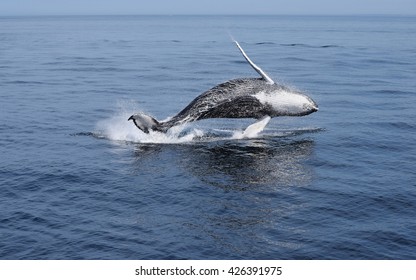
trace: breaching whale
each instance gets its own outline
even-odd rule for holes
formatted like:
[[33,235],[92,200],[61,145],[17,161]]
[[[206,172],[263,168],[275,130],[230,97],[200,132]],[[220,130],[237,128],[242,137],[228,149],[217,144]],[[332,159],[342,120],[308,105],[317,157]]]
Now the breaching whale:
[[257,129],[263,129],[267,124],[271,118],[281,116],[304,116],[312,113],[318,111],[318,106],[311,98],[300,92],[289,88],[283,85],[276,84],[262,69],[252,62],[238,42],[234,41],[236,45],[246,60],[262,78],[240,78],[227,81],[216,86],[203,93],[197,97],[179,113],[166,121],[160,122],[148,115],[143,113],[138,113],[131,116],[128,120],[132,120],[139,129],[146,133],[153,131],[166,133],[171,128],[178,125],[203,119],[214,118],[253,118],[259,120],[250,126],[244,131],[250,134],[250,130]]

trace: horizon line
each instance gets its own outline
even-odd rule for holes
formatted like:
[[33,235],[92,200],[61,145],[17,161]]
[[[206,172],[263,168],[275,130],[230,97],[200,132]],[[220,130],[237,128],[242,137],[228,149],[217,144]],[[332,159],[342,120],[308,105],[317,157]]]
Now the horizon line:
[[156,13],[131,13],[133,14],[125,13],[113,13],[115,14],[97,13],[98,14],[90,13],[80,14],[74,13],[62,14],[58,13],[42,14],[43,13],[23,14],[1,14],[0,12],[0,17],[31,17],[29,16],[38,17],[44,17],[51,16],[49,17],[72,16],[416,16],[416,13],[356,13],[296,13],[287,13],[275,14],[257,13],[259,14],[251,13],[242,13],[237,14],[223,13],[224,14],[218,13],[214,14],[214,13],[201,14],[197,13],[185,13],[181,14],[179,13],[175,14],[161,13],[160,14]]

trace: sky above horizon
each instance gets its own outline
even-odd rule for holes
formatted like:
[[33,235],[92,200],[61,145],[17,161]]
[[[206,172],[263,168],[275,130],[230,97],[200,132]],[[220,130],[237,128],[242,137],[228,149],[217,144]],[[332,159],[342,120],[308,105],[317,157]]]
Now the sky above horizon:
[[27,0],[0,0],[0,15],[86,15],[157,14],[167,15],[184,14],[283,14],[339,15],[348,14],[391,14],[416,15],[416,0],[350,0],[346,1],[322,0],[230,0],[174,0],[153,0],[149,1],[131,0]]

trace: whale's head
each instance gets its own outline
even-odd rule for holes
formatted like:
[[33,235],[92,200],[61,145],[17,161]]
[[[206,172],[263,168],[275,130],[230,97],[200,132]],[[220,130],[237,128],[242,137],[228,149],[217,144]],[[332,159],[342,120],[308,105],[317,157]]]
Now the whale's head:
[[303,116],[308,115],[315,112],[319,110],[317,103],[308,96],[302,93],[285,88],[279,88],[272,91],[262,91],[256,94],[255,96],[261,103],[270,108],[273,113],[273,116]]

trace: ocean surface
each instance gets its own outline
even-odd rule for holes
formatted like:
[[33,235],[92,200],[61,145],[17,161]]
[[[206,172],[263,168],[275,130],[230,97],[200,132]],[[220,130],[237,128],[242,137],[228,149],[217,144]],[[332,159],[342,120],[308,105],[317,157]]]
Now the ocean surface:
[[[0,259],[416,259],[416,17],[389,16],[93,16],[69,17],[0,17]],[[241,137],[243,130],[255,121],[248,119],[204,120],[173,129],[166,135],[141,133],[127,118],[135,112],[146,112],[161,120],[173,116],[197,96],[217,84],[233,78],[259,76],[244,60],[230,37],[237,39],[252,60],[278,82],[305,92],[318,103],[320,111],[308,116],[273,118],[264,131],[250,138]]]

